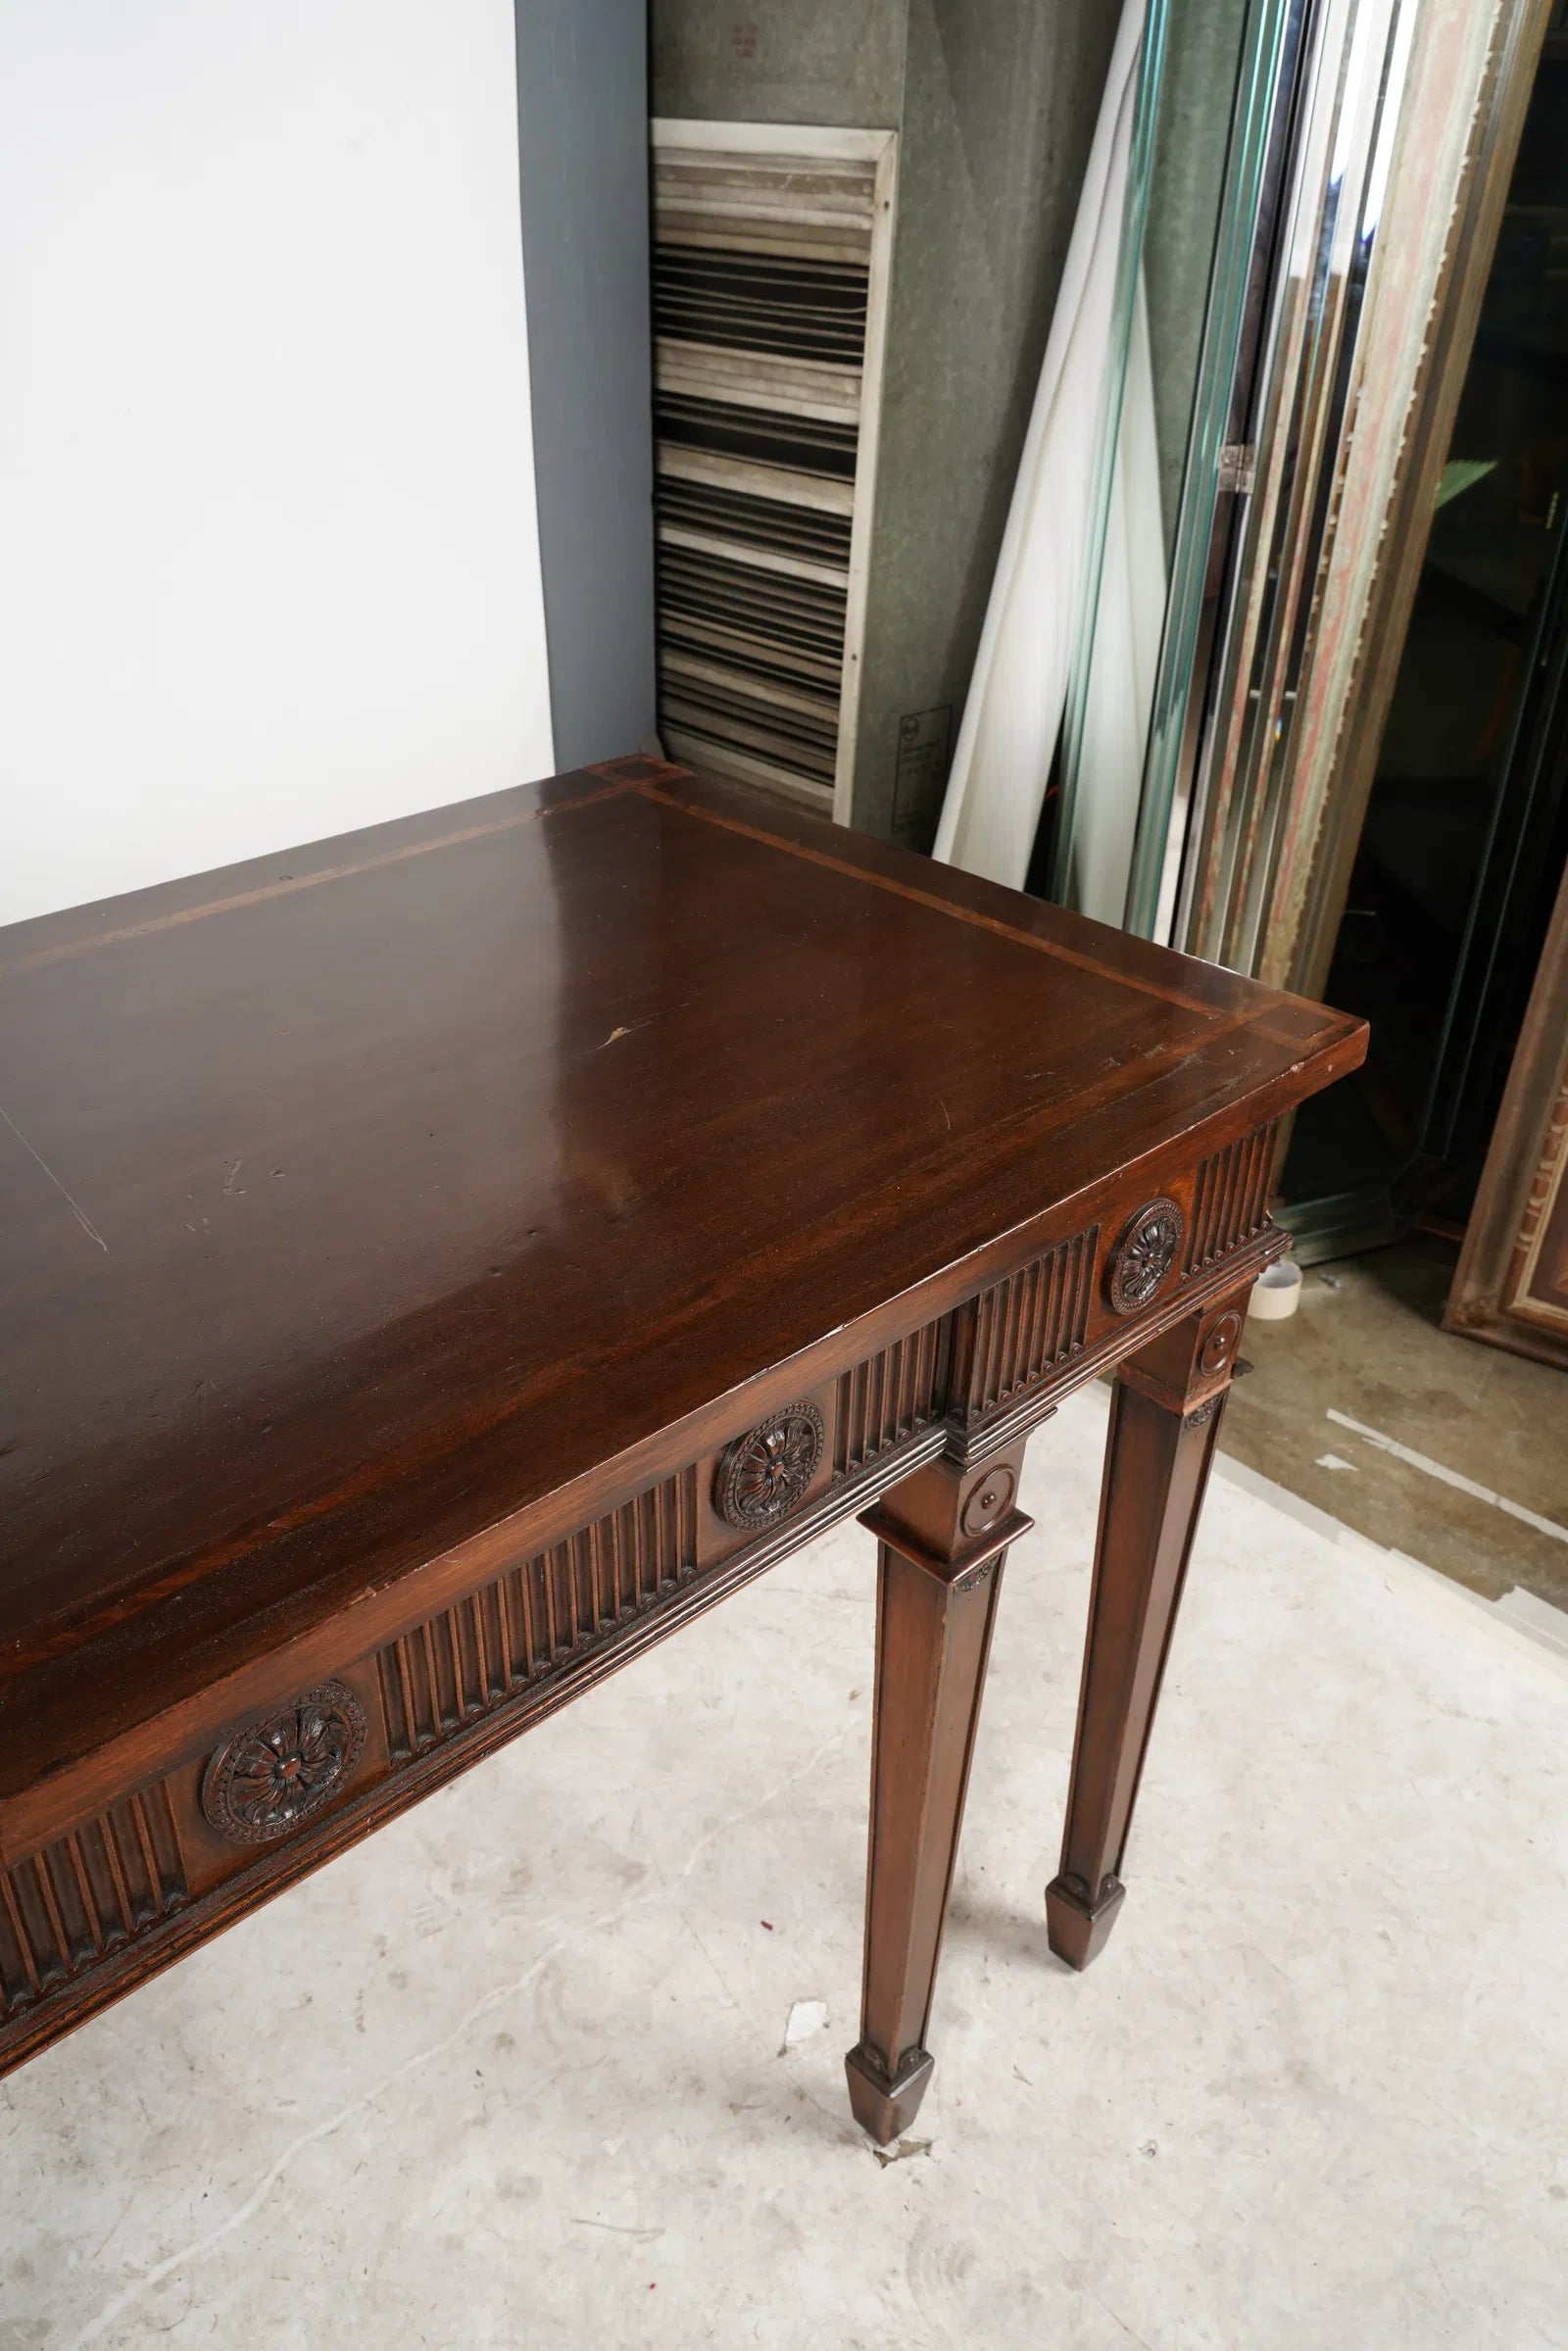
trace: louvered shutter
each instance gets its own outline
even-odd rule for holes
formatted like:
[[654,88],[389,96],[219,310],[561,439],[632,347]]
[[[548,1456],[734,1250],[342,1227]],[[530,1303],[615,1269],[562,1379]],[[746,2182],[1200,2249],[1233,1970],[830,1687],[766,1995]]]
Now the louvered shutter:
[[670,755],[752,780],[849,817],[894,184],[895,134],[666,121],[654,124],[654,276],[658,651],[661,734]]

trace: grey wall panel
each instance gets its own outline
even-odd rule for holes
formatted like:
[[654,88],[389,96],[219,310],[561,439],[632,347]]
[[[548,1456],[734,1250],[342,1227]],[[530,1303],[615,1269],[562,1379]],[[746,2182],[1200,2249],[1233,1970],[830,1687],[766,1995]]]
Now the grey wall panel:
[[654,727],[651,378],[649,314],[647,29],[642,0],[515,0],[520,196],[540,546],[557,766],[565,768],[633,749]]
[[653,110],[659,116],[750,122],[774,122],[889,129],[898,127],[903,98],[906,0],[792,0],[788,8],[738,7],[735,0],[652,0]]

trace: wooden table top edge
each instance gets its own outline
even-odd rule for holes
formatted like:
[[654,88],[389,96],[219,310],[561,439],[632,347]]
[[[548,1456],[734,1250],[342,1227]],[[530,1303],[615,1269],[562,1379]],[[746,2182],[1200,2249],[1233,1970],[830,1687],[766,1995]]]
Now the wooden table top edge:
[[[378,1584],[216,1681],[197,1678],[189,1693],[19,1788],[0,1791],[0,1870],[95,1819],[112,1791],[144,1773],[153,1754],[159,1771],[202,1755],[233,1721],[263,1714],[349,1655],[360,1655],[390,1641],[473,1589],[547,1551],[610,1509],[715,1451],[727,1438],[870,1357],[933,1317],[941,1275],[930,1281],[667,1426],[606,1464]],[[1193,1314],[1284,1251],[1290,1236],[1272,1227],[1173,1292],[1137,1319],[1139,1344]],[[1026,1429],[1055,1410],[1065,1396],[1111,1366],[1127,1348],[1129,1332],[1116,1329],[1019,1398],[1009,1420]],[[994,1246],[944,1313],[956,1312],[1066,1238],[1054,1217],[1049,1238],[1030,1228],[1022,1245],[1000,1255]],[[859,1508],[871,1488],[845,1481],[842,1506],[823,1519],[823,1526]],[[907,1470],[903,1451],[881,1457],[877,1491]],[[960,1459],[966,1432],[946,1419],[930,1425]],[[748,1573],[761,1573],[779,1555],[771,1543]],[[937,1450],[929,1429],[919,1433],[923,1445]],[[788,1549],[800,1540],[800,1529],[790,1526]],[[1162,1189],[1155,1169],[1147,1189]]]
[[[0,1867],[91,1818],[138,1756],[196,1755],[225,1723],[278,1701],[351,1642],[368,1650],[473,1584],[566,1538],[609,1502],[648,1489],[806,1389],[840,1375],[927,1321],[954,1313],[1009,1274],[1097,1224],[1112,1192],[1136,1174],[1150,1195],[1204,1154],[1228,1117],[1221,1102],[1209,1114],[1091,1185],[932,1271],[885,1302],[653,1430],[624,1450],[425,1559],[410,1559],[367,1586],[364,1593],[214,1681],[193,1670],[191,1690],[0,1797]],[[378,828],[385,845],[358,860],[333,856],[338,842],[249,863],[249,888],[204,900],[200,877],[141,894],[141,920],[92,929],[98,909],[82,909],[74,938],[69,917],[41,917],[42,940],[0,972],[20,970],[208,916],[275,892],[320,886],[378,861],[409,857],[636,790],[833,865],[1095,969],[1094,960],[998,915],[997,902],[1022,912],[1016,898],[782,806],[760,824],[741,814],[757,798],[674,764],[636,756]],[[1246,1019],[1299,1054],[1248,1100],[1250,1117],[1261,1122],[1357,1064],[1365,1053],[1365,1025],[1249,984],[1255,1009]],[[1141,1337],[1201,1303],[1214,1289],[1286,1245],[1274,1234],[1177,1291],[1137,1327]],[[1125,1330],[1027,1400],[1041,1415],[1129,1343]],[[1268,1028],[1280,1012],[1308,1014],[1311,1038]],[[1136,979],[1132,983],[1212,1015],[1214,1004]],[[12,1681],[10,1702],[26,1704],[26,1676]],[[474,815],[497,800],[511,804],[485,820]],[[1165,955],[1133,941],[1118,953]],[[1042,924],[1060,918],[1056,909],[1041,909]]]

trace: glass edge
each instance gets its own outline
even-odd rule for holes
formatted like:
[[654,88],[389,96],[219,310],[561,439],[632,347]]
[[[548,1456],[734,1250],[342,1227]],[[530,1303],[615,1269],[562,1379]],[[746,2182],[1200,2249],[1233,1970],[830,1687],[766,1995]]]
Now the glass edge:
[[1152,937],[1158,905],[1219,491],[1218,457],[1229,412],[1243,326],[1263,176],[1276,106],[1276,84],[1292,0],[1258,0],[1250,13],[1246,44],[1239,64],[1221,217],[1216,229],[1207,312],[1184,472],[1173,569],[1152,701],[1123,927]]

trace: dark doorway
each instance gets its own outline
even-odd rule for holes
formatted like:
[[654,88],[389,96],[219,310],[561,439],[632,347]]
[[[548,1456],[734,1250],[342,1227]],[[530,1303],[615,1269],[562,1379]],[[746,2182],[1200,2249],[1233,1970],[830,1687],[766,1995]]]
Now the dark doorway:
[[1315,1258],[1384,1242],[1421,1220],[1457,1230],[1467,1218],[1568,849],[1568,575],[1563,527],[1568,482],[1568,32],[1553,31],[1543,54],[1450,447],[1326,995],[1372,1021],[1372,1047],[1364,1073],[1304,1106],[1297,1125],[1282,1187],[1303,1255]]

